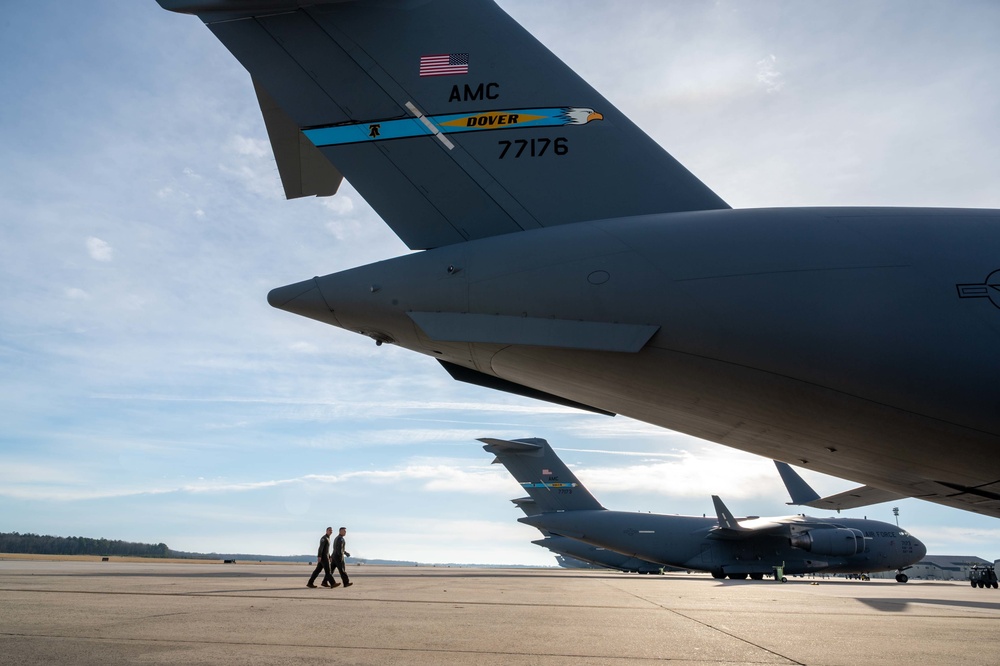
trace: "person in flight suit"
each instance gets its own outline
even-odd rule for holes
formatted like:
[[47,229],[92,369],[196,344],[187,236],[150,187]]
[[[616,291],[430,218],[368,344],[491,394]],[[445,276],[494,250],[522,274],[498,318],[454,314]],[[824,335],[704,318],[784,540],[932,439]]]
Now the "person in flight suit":
[[308,582],[307,587],[316,588],[315,581],[321,571],[325,572],[324,585],[328,579],[332,582],[332,578],[330,566],[330,537],[332,533],[332,527],[327,527],[325,534],[321,537],[317,557],[317,565]]
[[[333,550],[333,565],[339,573],[342,581],[345,588],[354,585],[350,581],[345,569],[345,558],[351,556],[346,550],[346,542],[345,538],[346,532],[346,527],[340,527],[338,536],[334,539]],[[334,586],[340,585],[334,582]]]

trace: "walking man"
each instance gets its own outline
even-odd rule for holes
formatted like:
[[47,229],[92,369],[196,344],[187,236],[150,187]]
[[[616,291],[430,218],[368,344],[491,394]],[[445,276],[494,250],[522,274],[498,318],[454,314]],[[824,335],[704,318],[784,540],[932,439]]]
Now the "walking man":
[[332,527],[327,527],[325,534],[321,537],[317,557],[317,565],[308,582],[306,587],[313,588],[317,587],[315,581],[321,571],[325,572],[324,583],[329,579],[332,583],[332,578],[330,566],[330,537],[332,534]]
[[339,573],[342,581],[345,588],[354,585],[350,581],[345,569],[345,558],[351,556],[346,550],[346,542],[345,538],[346,532],[346,527],[340,527],[338,536],[334,539],[333,550],[333,565]]

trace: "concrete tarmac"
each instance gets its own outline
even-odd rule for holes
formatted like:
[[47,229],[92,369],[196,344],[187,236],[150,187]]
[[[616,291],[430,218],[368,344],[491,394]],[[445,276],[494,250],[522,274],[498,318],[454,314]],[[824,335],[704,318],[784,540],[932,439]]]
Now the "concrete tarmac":
[[993,664],[997,660],[994,642],[1000,623],[1000,591],[973,589],[968,583],[817,580],[793,578],[787,583],[715,580],[705,575],[644,576],[592,570],[351,566],[352,588],[309,589],[304,586],[312,567],[302,564],[196,564],[111,562],[0,560],[0,664],[236,664],[467,665],[641,664],[667,662],[673,665],[768,664],[850,665]]

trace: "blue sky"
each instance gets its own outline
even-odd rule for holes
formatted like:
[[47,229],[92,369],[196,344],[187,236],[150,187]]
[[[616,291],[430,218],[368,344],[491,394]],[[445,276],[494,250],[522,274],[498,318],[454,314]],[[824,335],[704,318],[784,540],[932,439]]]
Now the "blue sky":
[[[152,0],[11,3],[0,16],[0,166],[0,530],[161,542],[180,550],[310,554],[324,526],[347,525],[354,556],[441,562],[553,564],[550,554],[529,543],[538,533],[515,522],[519,488],[476,442],[476,437],[546,437],[608,508],[694,514],[712,512],[711,494],[721,494],[736,514],[789,514],[776,472],[767,460],[622,418],[580,413],[453,382],[435,361],[268,307],[269,288],[406,253],[406,249],[347,183],[336,197],[285,202],[248,75],[197,19],[165,12]],[[502,0],[507,10],[734,207],[813,205],[896,205],[1000,208],[1000,95],[997,3],[866,2],[603,2]],[[929,545],[931,553],[1000,557],[1000,522],[914,500],[900,501],[901,522]],[[852,483],[803,472],[821,493],[845,490]],[[851,513],[892,521],[892,504]]]

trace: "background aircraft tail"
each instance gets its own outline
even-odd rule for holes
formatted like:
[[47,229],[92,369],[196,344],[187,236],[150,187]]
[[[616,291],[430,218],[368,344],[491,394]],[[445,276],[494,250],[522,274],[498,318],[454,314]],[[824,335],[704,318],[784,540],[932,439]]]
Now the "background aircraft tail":
[[580,221],[654,213],[729,208],[717,196],[490,0],[382,0],[376,1],[304,0],[157,0],[165,9],[198,15],[252,75],[287,197],[335,193],[342,173],[411,249],[423,249],[511,232]]
[[586,510],[600,510],[604,508],[579,481],[576,477],[554,452],[546,440],[538,438],[519,439],[510,441],[491,438],[481,438],[485,450],[498,456],[493,462],[503,464],[534,501],[533,514],[525,510],[526,515],[563,511]]

